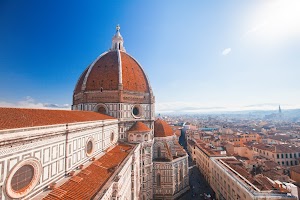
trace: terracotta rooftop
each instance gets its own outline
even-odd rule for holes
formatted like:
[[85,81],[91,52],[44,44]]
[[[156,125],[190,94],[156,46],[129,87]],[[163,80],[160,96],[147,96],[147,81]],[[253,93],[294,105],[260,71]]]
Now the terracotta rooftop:
[[115,118],[102,114],[94,112],[88,111],[79,111],[57,110],[36,109],[14,108],[0,108],[0,130],[9,129],[29,127],[50,125],[72,123],[88,121],[93,121],[111,119],[115,119]]
[[270,160],[267,160],[263,162],[263,166],[264,170],[266,170],[277,169],[275,168],[279,166],[278,163],[275,162]]
[[[227,159],[219,159],[221,160],[227,164],[231,169],[227,168],[232,171],[233,170],[238,174],[246,179],[257,188],[260,190],[270,190],[274,189],[273,185],[272,184],[266,177],[261,174],[254,176],[251,175],[246,169],[241,162],[235,159],[231,158]],[[239,179],[245,181],[242,179],[238,176],[235,177]]]
[[138,121],[139,122],[137,122],[127,131],[134,132],[148,132],[152,130],[147,126],[147,125],[143,123]]
[[[118,90],[119,83],[120,69],[119,71],[118,52],[116,51],[108,51],[93,64],[95,65],[91,65],[86,69],[84,71],[78,81],[74,91],[74,95],[78,93],[82,90],[82,86],[84,83],[85,78],[86,80],[86,86],[85,90],[90,91],[100,90],[101,87],[104,90]],[[122,72],[122,76],[123,90],[131,91],[144,92],[149,92],[149,87],[148,82],[146,76],[141,67],[130,55],[124,52],[120,52],[121,58]],[[89,69],[91,72],[87,73]]]
[[262,144],[257,144],[253,145],[253,147],[258,149],[270,151],[276,153],[296,153],[300,152],[300,147],[294,145],[286,144],[276,144],[272,145]]
[[154,122],[154,137],[162,137],[173,136],[175,131],[173,131],[173,130],[164,120],[158,119]]
[[66,182],[57,188],[53,189],[43,200],[79,200],[77,199],[84,200],[89,200],[93,198],[97,193],[105,184],[117,168],[128,155],[132,148],[132,146],[125,145],[123,144],[119,144],[110,151],[97,160],[93,161],[88,167],[84,169],[76,175],[71,178]]
[[214,148],[213,148],[204,142],[203,140],[199,139],[195,139],[195,146],[196,146],[205,153],[208,157],[219,156],[225,156],[227,155],[222,152],[225,152]]
[[290,167],[290,170],[295,172],[299,174],[300,174],[300,165],[296,165],[298,166],[294,166]]
[[268,171],[263,171],[262,174],[267,177],[271,179],[272,180],[278,180],[284,176],[281,172],[281,171],[273,169]]
[[182,127],[180,126],[173,126],[172,128],[177,136],[180,137],[181,135],[181,131]]
[[284,141],[282,142],[288,141],[294,138],[291,137],[286,135],[275,135],[273,136],[269,136],[269,139],[280,141]]

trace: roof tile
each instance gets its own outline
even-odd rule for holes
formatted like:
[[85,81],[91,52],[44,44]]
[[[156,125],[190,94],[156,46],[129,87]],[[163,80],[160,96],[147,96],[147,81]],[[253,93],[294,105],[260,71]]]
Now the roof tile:
[[75,123],[77,122],[92,121],[111,119],[115,119],[115,118],[102,114],[94,112],[88,111],[80,111],[58,110],[35,109],[19,108],[0,108],[0,130],[8,129],[21,128],[38,126],[42,126],[58,124]]
[[164,120],[158,119],[157,119],[154,124],[154,137],[162,137],[173,136],[174,134],[174,132],[170,126],[171,125],[168,125]]
[[138,121],[139,122],[137,122],[127,131],[132,132],[148,132],[152,130],[147,126],[147,125],[143,123]]
[[116,169],[129,154],[133,147],[128,145],[123,144],[119,144],[110,151],[97,160],[77,174],[75,179],[78,180],[80,179],[82,181],[74,181],[74,176],[59,187],[55,189],[46,196],[43,200],[58,200],[62,199],[71,200],[78,200],[76,199],[84,200],[88,200],[93,198],[97,193],[105,184],[112,175]]

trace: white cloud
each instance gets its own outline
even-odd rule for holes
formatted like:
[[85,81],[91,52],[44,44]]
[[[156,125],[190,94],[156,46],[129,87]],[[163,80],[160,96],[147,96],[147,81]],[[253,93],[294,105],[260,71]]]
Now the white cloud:
[[70,105],[68,104],[58,105],[60,104],[54,104],[46,103],[36,102],[32,97],[28,96],[24,98],[24,99],[17,102],[11,103],[13,102],[0,101],[0,107],[9,107],[26,108],[31,108],[48,109],[61,109],[68,110],[70,109]]
[[226,56],[227,55],[231,52],[231,48],[227,48],[222,51],[222,55]]

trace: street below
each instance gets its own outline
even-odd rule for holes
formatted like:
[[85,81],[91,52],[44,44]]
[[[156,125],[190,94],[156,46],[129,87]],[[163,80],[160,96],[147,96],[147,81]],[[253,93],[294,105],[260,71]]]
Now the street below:
[[[178,200],[197,200],[208,199],[210,198],[205,198],[205,194],[209,194],[211,195],[213,194],[213,190],[212,189],[206,181],[203,176],[200,172],[198,168],[196,167],[192,161],[190,155],[189,158],[189,167],[193,167],[189,170],[189,176],[190,190],[180,197]],[[184,131],[183,130],[179,139],[179,142],[184,148],[188,153],[185,139],[184,135]]]

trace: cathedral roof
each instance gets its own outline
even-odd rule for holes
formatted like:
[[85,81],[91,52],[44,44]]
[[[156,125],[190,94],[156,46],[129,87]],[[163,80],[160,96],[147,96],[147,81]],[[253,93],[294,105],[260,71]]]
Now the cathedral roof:
[[36,109],[16,108],[0,108],[0,130],[9,129],[29,127],[50,125],[72,123],[88,121],[93,121],[111,119],[115,119],[115,118],[102,114],[94,112],[88,111],[79,111],[57,110]]
[[76,175],[71,178],[63,184],[57,188],[53,190],[43,199],[46,200],[73,199],[93,199],[97,193],[105,184],[113,174],[118,168],[118,167],[122,162],[129,154],[132,149],[132,146],[122,144],[118,144],[118,145],[97,160],[93,161],[89,166],[82,170]]
[[112,44],[112,48],[108,51],[102,54],[90,65],[86,68],[80,77],[77,83],[74,91],[74,95],[75,95],[81,92],[100,91],[104,91],[121,90],[133,92],[148,93],[150,92],[150,85],[146,76],[140,64],[131,56],[126,52],[123,46],[123,39],[119,31],[120,27],[118,25],[116,34],[113,38]]
[[147,125],[143,123],[138,121],[139,122],[137,122],[127,131],[132,132],[148,132],[152,130],[147,126]]
[[164,120],[160,119],[157,119],[154,123],[154,137],[163,137],[172,136],[174,135],[174,131],[172,130],[171,126],[167,124]]

